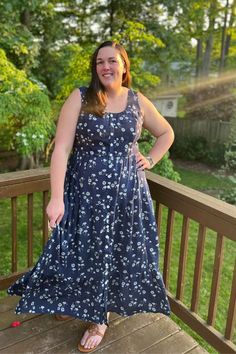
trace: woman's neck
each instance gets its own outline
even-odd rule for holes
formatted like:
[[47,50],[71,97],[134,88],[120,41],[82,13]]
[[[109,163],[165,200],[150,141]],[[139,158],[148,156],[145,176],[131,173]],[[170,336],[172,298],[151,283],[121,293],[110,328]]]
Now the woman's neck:
[[115,98],[123,96],[125,91],[127,91],[125,90],[127,89],[122,86],[121,86],[117,88],[112,88],[106,89],[106,93],[109,100],[111,100]]

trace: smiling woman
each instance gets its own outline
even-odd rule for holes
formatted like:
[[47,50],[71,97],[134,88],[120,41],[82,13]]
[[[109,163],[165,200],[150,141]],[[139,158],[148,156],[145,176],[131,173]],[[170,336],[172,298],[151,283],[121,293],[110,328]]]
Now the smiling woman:
[[91,82],[85,94],[86,99],[86,103],[83,107],[84,110],[102,117],[104,111],[113,111],[118,112],[123,111],[126,105],[128,94],[127,88],[130,88],[131,84],[130,68],[130,64],[128,56],[124,48],[117,43],[108,41],[99,46],[92,56],[91,63],[91,69],[92,75]]
[[[105,42],[97,48],[92,57],[91,66],[92,77],[89,87],[82,87],[74,90],[63,105],[58,122],[50,169],[51,183],[51,197],[47,210],[50,225],[53,229],[52,234],[39,260],[33,269],[27,273],[7,290],[10,295],[16,294],[22,297],[14,312],[48,313],[57,314],[56,319],[64,320],[71,316],[91,322],[78,344],[78,350],[85,352],[94,350],[101,341],[108,326],[109,313],[112,311],[124,316],[130,316],[139,312],[159,312],[170,316],[170,309],[159,267],[159,245],[157,225],[151,197],[144,170],[149,169],[161,159],[171,145],[174,138],[173,131],[168,123],[145,96],[131,89],[130,66],[126,51],[122,46],[114,42]],[[143,126],[158,138],[150,152],[150,156],[145,157],[139,151],[138,142]]]

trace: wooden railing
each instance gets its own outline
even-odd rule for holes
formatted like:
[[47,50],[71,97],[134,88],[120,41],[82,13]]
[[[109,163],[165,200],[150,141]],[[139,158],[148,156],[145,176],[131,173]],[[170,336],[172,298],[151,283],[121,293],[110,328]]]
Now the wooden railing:
[[[0,199],[7,198],[11,198],[11,229],[10,227],[12,239],[12,261],[11,268],[12,274],[4,277],[0,277],[0,290],[6,289],[18,278],[33,266],[33,197],[35,192],[42,192],[43,203],[42,212],[42,248],[43,248],[48,239],[48,219],[46,213],[46,207],[48,203],[48,198],[50,187],[50,177],[48,168],[42,168],[40,169],[35,169],[23,171],[6,173],[0,175]],[[28,242],[27,255],[27,262],[28,268],[22,271],[18,272],[17,235],[17,221],[18,217],[17,208],[17,198],[23,195],[27,195],[27,238]]]
[[[232,343],[236,314],[236,264],[235,260],[236,252],[236,247],[233,248],[231,255],[234,262],[234,267],[230,295],[225,301],[228,307],[225,331],[221,333],[215,329],[215,323],[223,257],[223,247],[225,239],[233,241],[235,246],[236,238],[236,207],[210,196],[164,178],[156,175],[147,171],[146,174],[148,180],[152,198],[156,203],[156,214],[159,231],[163,222],[162,211],[164,205],[167,209],[167,216],[163,274],[164,281],[167,289],[172,311],[201,336],[221,353],[236,353],[236,346]],[[206,237],[207,228],[213,230],[217,233],[215,251],[212,279],[208,310],[207,320],[205,321],[199,316],[198,311],[201,288],[201,281],[203,270],[203,259]],[[198,234],[194,270],[192,290],[191,304],[189,309],[183,302],[184,294],[184,287],[187,258],[190,220],[193,220],[198,223]],[[180,244],[177,282],[176,293],[173,294],[168,291],[170,275],[172,269],[170,265],[172,253],[173,235],[175,211],[183,215],[182,232]]]
[[[167,179],[156,175],[149,171],[145,171],[147,178],[152,198],[155,205],[156,219],[158,224],[159,238],[164,237],[165,242],[163,264],[163,276],[172,310],[176,315],[201,336],[220,353],[236,353],[236,347],[233,342],[234,328],[236,317],[236,267],[235,263],[230,285],[231,289],[228,298],[224,299],[227,307],[226,324],[224,331],[216,330],[216,324],[217,306],[219,297],[220,281],[223,263],[223,252],[225,240],[230,240],[235,246],[236,238],[236,207]],[[42,212],[42,221],[43,247],[48,239],[48,225],[45,211],[48,200],[50,185],[48,167],[43,169],[31,170],[19,172],[7,173],[0,175],[0,198],[11,198],[11,217],[12,223],[11,227],[12,241],[12,273],[0,278],[0,290],[4,290],[33,265],[33,198],[35,192],[42,192],[43,203]],[[208,228],[216,232],[215,254],[213,267],[211,288],[209,296],[208,313],[206,321],[199,315],[199,303],[202,289],[201,282],[204,265],[203,260]],[[28,268],[18,272],[17,241],[17,198],[22,195],[27,195],[27,229],[28,243],[27,262]],[[189,224],[191,220],[198,224],[198,235],[191,292],[190,307],[184,302],[185,294],[186,272],[189,241],[191,237]],[[179,252],[173,256],[178,257],[177,271],[171,267],[173,255],[173,243],[176,238],[174,225],[177,213],[183,217]],[[177,273],[176,287],[171,280],[172,272]],[[235,254],[232,250],[232,258],[235,262]],[[174,287],[175,291],[169,291]]]

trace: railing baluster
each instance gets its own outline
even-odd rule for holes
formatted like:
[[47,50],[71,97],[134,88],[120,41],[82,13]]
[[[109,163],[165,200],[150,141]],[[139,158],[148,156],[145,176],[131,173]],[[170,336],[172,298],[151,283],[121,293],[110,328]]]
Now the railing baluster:
[[209,306],[207,322],[210,325],[214,326],[215,322],[216,313],[217,307],[217,302],[219,290],[221,269],[223,258],[223,252],[224,240],[223,235],[222,235],[218,233],[217,236],[217,240],[216,244],[215,255],[213,273],[211,289],[211,293]]
[[158,229],[158,236],[160,239],[161,229],[162,213],[162,206],[157,200],[156,202],[156,206],[155,211],[156,221]]
[[231,340],[233,339],[235,320],[236,322],[236,262],[235,260],[234,271],[232,282],[231,292],[229,305],[228,310],[227,320],[225,334],[225,338],[229,340]]
[[191,311],[197,312],[198,308],[200,291],[200,286],[202,271],[203,260],[204,248],[205,241],[206,229],[203,225],[199,224],[199,230],[198,237],[197,250],[195,262],[194,278],[193,283],[192,297],[191,304]]
[[174,210],[172,209],[168,209],[167,228],[166,235],[165,252],[164,259],[163,276],[163,280],[167,289],[169,288],[169,281],[170,261],[171,257],[172,241],[173,235],[174,215]]
[[189,218],[185,216],[183,217],[182,234],[181,238],[180,255],[179,259],[178,278],[177,285],[176,298],[180,300],[184,299],[183,298],[184,283],[186,266],[187,256],[188,246],[189,222]]
[[28,208],[27,211],[28,226],[27,228],[28,242],[28,267],[31,267],[33,263],[33,194],[31,193],[27,195]]
[[43,241],[42,239],[43,244],[42,246],[44,247],[48,239],[48,218],[46,212],[46,208],[48,203],[49,197],[48,199],[49,191],[43,191]]
[[17,197],[12,197],[11,199],[11,203],[12,221],[12,272],[16,272],[17,270]]

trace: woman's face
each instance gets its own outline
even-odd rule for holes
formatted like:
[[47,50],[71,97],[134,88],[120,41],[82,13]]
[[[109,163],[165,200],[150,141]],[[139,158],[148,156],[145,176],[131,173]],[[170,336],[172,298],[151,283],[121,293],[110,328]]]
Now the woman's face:
[[105,88],[121,86],[122,84],[122,78],[125,71],[125,66],[120,54],[118,50],[112,47],[108,46],[100,49],[97,56],[96,61],[96,68],[97,74],[101,83],[102,83]]

